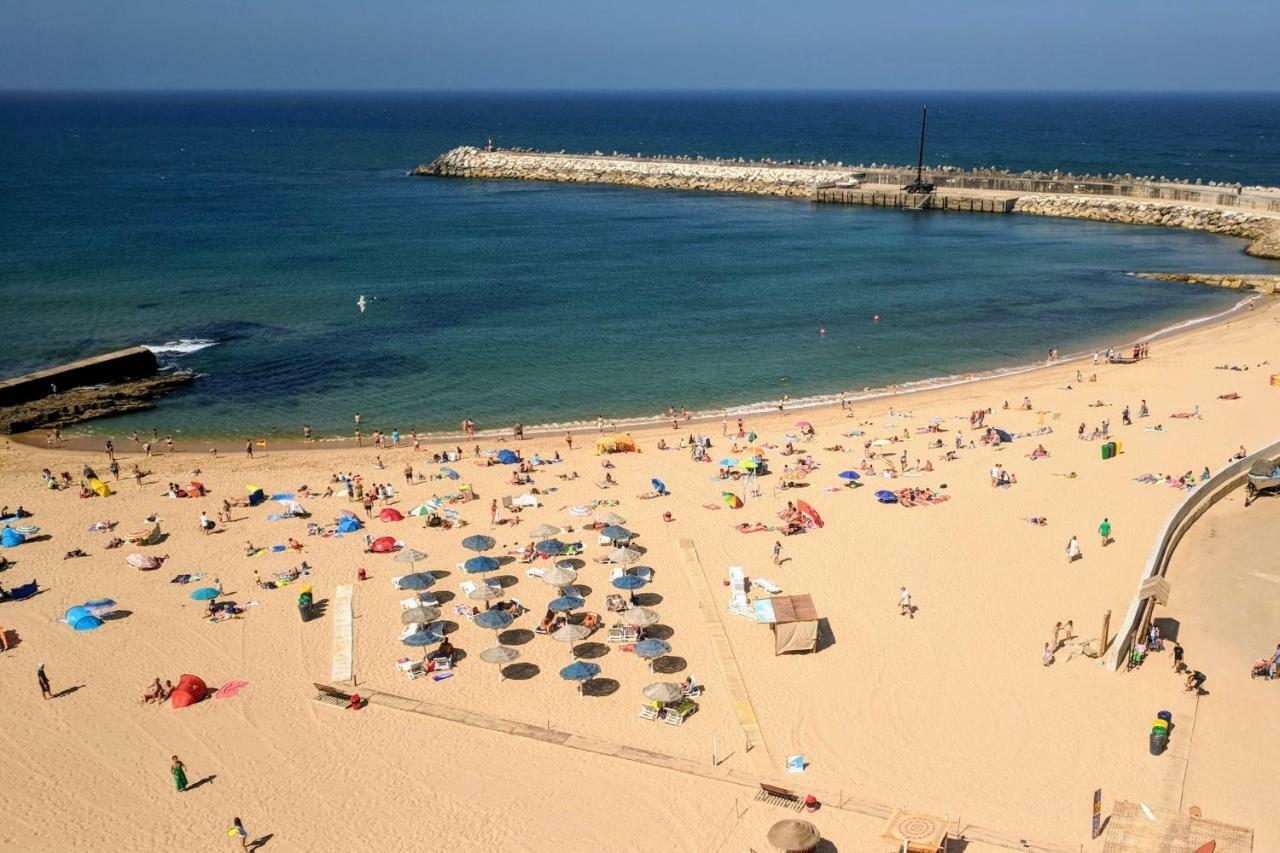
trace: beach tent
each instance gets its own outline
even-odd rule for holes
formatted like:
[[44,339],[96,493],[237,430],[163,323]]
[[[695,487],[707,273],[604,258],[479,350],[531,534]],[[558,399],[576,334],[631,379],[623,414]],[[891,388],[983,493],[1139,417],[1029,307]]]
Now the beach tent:
[[519,458],[516,453],[508,449],[502,449],[496,454],[497,461],[502,464],[515,464],[519,462]]
[[248,494],[248,503],[251,507],[256,506],[264,502],[266,497],[262,488],[255,485],[247,485],[246,490]]
[[7,548],[11,548],[16,547],[25,541],[25,537],[10,527],[6,526],[0,533],[0,546]]
[[163,562],[160,558],[136,553],[126,556],[126,562],[130,565],[140,570],[146,571],[158,569]]
[[99,479],[94,478],[89,480],[89,485],[93,492],[99,496],[104,497],[110,496],[114,493],[107,484]]
[[886,490],[880,490],[875,493],[876,498],[880,503],[890,504],[898,502],[898,498],[892,491]]
[[395,539],[389,536],[384,536],[374,540],[370,546],[370,550],[375,553],[390,553],[399,549]]
[[341,533],[349,533],[357,531],[362,527],[361,523],[359,519],[352,515],[345,515],[339,521],[337,530]]
[[82,616],[74,621],[69,623],[73,629],[78,632],[93,630],[102,626],[103,622],[99,617],[86,613],[86,615]]
[[404,516],[397,509],[390,507],[385,507],[379,513],[379,519],[385,522],[392,522],[404,520]]
[[190,674],[183,674],[180,679],[171,696],[171,703],[174,708],[183,708],[200,701],[208,694],[208,688],[204,681],[198,677]]
[[818,637],[818,624],[816,620],[774,624],[775,655],[793,652],[811,652],[816,650]]
[[635,441],[630,435],[623,434],[608,436],[603,436],[597,439],[594,455],[624,452],[637,452]]
[[824,523],[817,511],[809,504],[803,500],[799,500],[796,504],[797,509],[806,516],[819,528],[823,527]]
[[290,497],[289,499],[279,499],[276,501],[286,508],[286,515],[294,517],[307,517],[310,515],[300,503]]
[[64,615],[64,621],[68,624],[74,626],[79,619],[93,615],[87,608],[77,605],[68,609]]

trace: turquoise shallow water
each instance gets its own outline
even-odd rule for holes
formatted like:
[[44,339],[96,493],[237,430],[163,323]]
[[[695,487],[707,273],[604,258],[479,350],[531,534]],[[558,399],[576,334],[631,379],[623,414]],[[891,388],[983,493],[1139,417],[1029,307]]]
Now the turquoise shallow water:
[[[361,411],[368,428],[450,430],[466,415],[486,425],[656,414],[670,405],[699,409],[818,394],[1028,362],[1053,345],[1065,351],[1121,342],[1136,333],[1228,307],[1236,297],[1209,288],[1134,280],[1126,270],[1278,271],[1241,253],[1242,241],[1168,230],[1010,216],[918,214],[743,197],[624,189],[406,178],[403,172],[456,143],[482,141],[485,126],[508,143],[573,149],[697,151],[902,161],[909,158],[913,95],[838,106],[859,120],[817,137],[832,102],[793,96],[791,124],[777,122],[778,103],[671,98],[348,97],[221,96],[0,97],[0,153],[8,167],[0,177],[0,292],[7,298],[6,374],[137,342],[159,345],[164,360],[202,373],[195,387],[167,398],[155,412],[87,424],[92,431],[119,434],[152,428],[187,435],[295,433],[305,421],[322,433],[348,430],[352,412]],[[1135,136],[1161,124],[1141,109],[1127,138],[1115,102],[1071,102],[1029,123],[1008,100],[952,95],[952,110],[1016,128],[1002,143],[944,116],[935,132],[955,163],[1098,166],[1097,146],[1112,145],[1116,170],[1174,172],[1179,163],[1213,178],[1276,168],[1253,143],[1254,110],[1192,99],[1181,108],[1239,112],[1235,147],[1207,143],[1201,129],[1145,147]],[[1046,163],[1079,147],[1095,159]],[[372,301],[363,315],[354,304],[361,293]]]

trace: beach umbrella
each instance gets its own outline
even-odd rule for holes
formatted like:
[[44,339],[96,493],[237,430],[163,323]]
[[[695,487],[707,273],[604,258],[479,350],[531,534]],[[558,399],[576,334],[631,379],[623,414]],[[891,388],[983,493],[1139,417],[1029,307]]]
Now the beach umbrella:
[[158,568],[161,562],[158,558],[141,554],[136,553],[128,555],[125,559],[127,563],[136,568],[143,570],[149,570]]
[[573,655],[574,649],[574,644],[588,636],[591,631],[584,626],[577,624],[566,624],[557,629],[551,636],[554,640],[567,643],[569,646],[570,654]]
[[401,611],[401,623],[405,625],[416,623],[429,623],[434,621],[439,618],[441,612],[438,607],[430,606],[416,606]]
[[821,841],[821,836],[817,828],[813,824],[806,821],[795,819],[785,819],[774,824],[767,833],[767,838],[771,846],[788,853],[807,853],[815,849]]
[[653,489],[661,494],[666,494],[668,490],[663,482],[656,478],[651,478],[651,485]]
[[794,425],[798,428],[805,429],[811,427],[811,423],[806,420],[799,420]]
[[632,532],[619,525],[609,525],[599,532],[604,536],[612,540],[630,540],[634,535]]
[[797,509],[811,520],[818,528],[822,528],[824,524],[823,520],[814,508],[810,504],[800,499],[796,504]]
[[553,600],[547,605],[548,609],[554,612],[567,612],[585,607],[585,600],[579,597],[568,595],[563,595]]
[[642,555],[639,551],[629,548],[616,548],[609,553],[608,558],[609,562],[613,563],[626,565],[636,562]]
[[490,600],[494,598],[500,598],[503,594],[502,587],[492,586],[488,584],[483,584],[468,593],[468,598],[474,600]]
[[12,529],[25,537],[29,537],[39,533],[40,528],[36,526],[28,524],[13,527]]
[[741,468],[750,471],[758,467],[758,462],[753,458],[748,458],[740,461],[737,465]]
[[490,609],[476,615],[474,619],[475,624],[481,627],[497,630],[501,630],[510,626],[515,618],[508,612],[504,610],[496,610]]
[[74,606],[66,611],[63,621],[70,625],[74,625],[79,619],[92,616],[89,610],[82,606]]
[[685,694],[680,684],[669,682],[655,682],[645,687],[642,692],[646,698],[666,704],[679,701]]
[[95,599],[85,602],[82,606],[94,615],[99,615],[105,612],[109,612],[116,607],[117,603],[114,599],[105,597]]
[[427,555],[423,552],[408,547],[396,555],[393,560],[397,562],[406,563],[412,565],[418,561],[425,559]]
[[578,661],[560,670],[561,679],[580,682],[578,690],[582,696],[582,688],[581,684],[592,679],[601,671],[598,665],[584,661]]
[[444,638],[442,633],[431,631],[424,631],[407,636],[402,639],[403,644],[409,646],[419,647],[431,645],[442,642]]
[[479,658],[485,662],[494,664],[498,667],[499,681],[503,680],[502,668],[520,657],[520,653],[516,649],[500,645],[487,649],[480,653]]
[[433,586],[436,581],[435,576],[429,573],[424,572],[422,573],[414,573],[403,576],[397,581],[398,588],[413,590],[425,590]]
[[729,508],[734,509],[741,508],[743,505],[742,499],[732,492],[727,492],[722,492],[722,500]]
[[878,490],[874,495],[879,502],[884,503],[898,503],[898,498],[892,491],[886,490]]
[[747,433],[746,438],[748,442],[755,442],[757,437],[757,433],[751,431]]
[[195,600],[203,601],[215,599],[219,594],[218,589],[211,587],[204,587],[195,590],[191,594],[191,598]]
[[477,552],[482,552],[493,548],[495,544],[495,539],[487,535],[476,534],[464,538],[462,542],[463,547],[469,550]]
[[638,656],[648,660],[651,670],[653,665],[652,661],[657,658],[669,653],[671,649],[670,643],[654,638],[647,638],[635,644],[634,653]]
[[545,571],[541,578],[544,583],[559,586],[573,583],[577,578],[577,572],[572,569],[560,566],[556,566]]
[[76,620],[71,626],[76,631],[86,631],[93,630],[103,625],[102,620],[90,614],[91,615],[85,615]]
[[563,554],[568,546],[563,542],[557,539],[546,539],[536,543],[535,548],[538,554],[545,556],[553,556]]
[[623,612],[621,616],[622,623],[628,626],[637,627],[646,627],[655,624],[659,621],[659,614],[655,611],[646,607],[634,607]]
[[410,516],[420,517],[430,515],[434,508],[431,504],[428,503],[417,506],[409,511]]
[[475,574],[487,572],[495,570],[501,566],[500,561],[495,558],[487,556],[479,556],[470,558],[463,563],[464,570],[468,573]]
[[442,474],[452,480],[457,480],[460,478],[460,474],[452,468],[445,467],[440,470]]
[[529,531],[529,536],[536,539],[542,539],[554,536],[560,532],[560,528],[547,524],[542,524]]
[[613,524],[625,524],[627,520],[614,512],[610,511],[605,512],[596,516],[598,522],[608,525]]
[[616,588],[622,590],[633,591],[642,587],[646,584],[646,579],[637,575],[629,574],[625,574],[612,579],[612,585]]
[[849,481],[856,481],[860,479],[860,473],[850,470],[846,471],[840,472],[839,477]]
[[720,460],[718,464],[722,467],[732,467],[738,465],[738,460],[731,458],[727,457]]

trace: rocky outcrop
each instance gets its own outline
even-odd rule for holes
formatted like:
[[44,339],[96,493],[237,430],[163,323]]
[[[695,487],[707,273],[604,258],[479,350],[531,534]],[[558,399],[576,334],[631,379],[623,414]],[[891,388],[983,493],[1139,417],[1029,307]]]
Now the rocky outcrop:
[[836,182],[848,177],[851,169],[722,162],[668,160],[599,155],[570,155],[501,150],[491,151],[470,147],[451,149],[428,165],[418,167],[410,174],[473,178],[536,180],[570,183],[614,184],[633,187],[744,193],[770,196],[809,198],[817,183]]
[[12,434],[40,428],[67,425],[107,416],[154,409],[156,397],[185,386],[194,381],[195,375],[187,373],[174,373],[111,385],[86,387],[50,394],[42,398],[9,406],[0,407],[0,434]]
[[1267,294],[1280,293],[1280,275],[1252,274],[1217,274],[1162,272],[1135,272],[1132,276],[1151,280],[1194,283],[1233,289],[1251,290]]
[[1221,208],[1129,199],[1070,196],[1031,195],[1018,198],[1013,209],[1015,213],[1073,218],[1119,223],[1176,227],[1250,239],[1256,241],[1249,249],[1250,253],[1263,257],[1280,257],[1280,217]]

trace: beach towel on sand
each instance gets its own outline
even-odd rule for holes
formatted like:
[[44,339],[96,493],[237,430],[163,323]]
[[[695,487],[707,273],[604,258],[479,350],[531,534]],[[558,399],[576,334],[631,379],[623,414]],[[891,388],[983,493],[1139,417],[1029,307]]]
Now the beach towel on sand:
[[242,688],[248,685],[248,681],[238,680],[232,680],[223,685],[214,695],[214,698],[221,699],[225,699],[234,698]]

